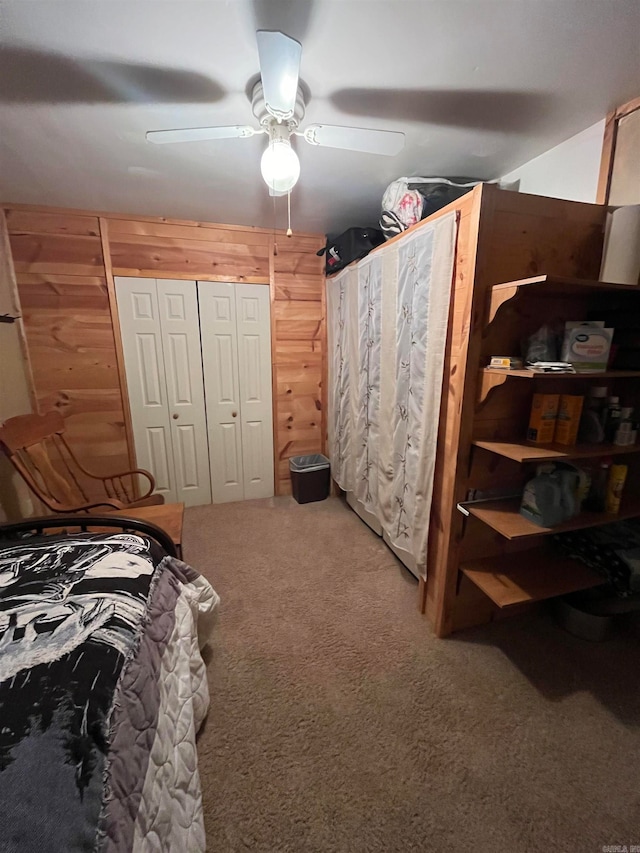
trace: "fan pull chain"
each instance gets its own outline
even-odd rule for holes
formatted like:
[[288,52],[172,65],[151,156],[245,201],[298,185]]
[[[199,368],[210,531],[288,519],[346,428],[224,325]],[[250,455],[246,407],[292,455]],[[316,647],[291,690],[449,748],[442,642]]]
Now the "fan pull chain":
[[290,204],[291,198],[291,190],[287,193],[288,215],[288,226],[286,234],[287,237],[290,238],[292,237],[291,221],[291,208]]
[[277,240],[276,217],[276,203],[275,196],[272,196],[273,206],[273,237],[274,235],[273,252],[274,256],[278,256]]

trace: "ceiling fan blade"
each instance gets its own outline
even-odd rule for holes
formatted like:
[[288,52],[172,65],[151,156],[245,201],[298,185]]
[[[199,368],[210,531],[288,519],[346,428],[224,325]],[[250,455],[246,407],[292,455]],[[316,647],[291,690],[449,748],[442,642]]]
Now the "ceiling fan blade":
[[266,107],[269,113],[282,122],[294,116],[302,47],[300,43],[281,32],[262,30],[257,30],[257,39],[261,76]]
[[249,137],[261,132],[249,126],[220,126],[218,127],[211,127],[176,129],[150,131],[146,133],[147,141],[158,144],[184,142],[203,141],[232,138]]
[[405,134],[400,132],[316,124],[309,126],[302,134],[309,144],[390,156],[398,154],[404,146]]

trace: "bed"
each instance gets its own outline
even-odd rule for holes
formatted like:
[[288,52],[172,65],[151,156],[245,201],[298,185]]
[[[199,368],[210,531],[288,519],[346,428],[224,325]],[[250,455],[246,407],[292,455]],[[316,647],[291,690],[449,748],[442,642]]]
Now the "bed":
[[205,579],[178,558],[170,537],[150,523],[119,517],[84,516],[30,520],[0,528],[0,849],[22,853],[58,851],[205,851],[205,842],[195,740],[209,703],[205,666],[200,651],[209,634],[219,598]]

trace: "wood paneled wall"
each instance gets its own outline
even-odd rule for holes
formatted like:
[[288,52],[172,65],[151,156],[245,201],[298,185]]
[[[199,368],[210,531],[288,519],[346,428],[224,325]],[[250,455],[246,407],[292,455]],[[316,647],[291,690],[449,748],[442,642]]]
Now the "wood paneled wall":
[[279,494],[290,492],[289,457],[317,453],[324,450],[325,423],[326,411],[323,382],[326,338],[325,330],[323,273],[324,259],[316,256],[317,249],[324,245],[324,239],[300,237],[278,239],[277,254],[273,256],[272,325],[274,375],[275,431],[277,438],[276,479]]
[[68,434],[82,461],[99,472],[115,468],[121,471],[129,467],[129,457],[115,345],[98,216],[7,208],[6,215],[38,406],[41,413],[56,408],[65,416]]
[[57,407],[65,416],[69,437],[79,451],[81,459],[98,471],[127,468],[134,460],[123,367],[119,360],[118,331],[113,292],[113,275],[259,283],[271,287],[274,378],[274,450],[276,462],[276,493],[289,493],[288,457],[295,454],[322,452],[325,411],[322,382],[324,357],[323,262],[315,253],[325,243],[322,235],[297,235],[291,238],[262,229],[136,216],[6,205],[5,210],[33,373],[36,397],[41,412]]

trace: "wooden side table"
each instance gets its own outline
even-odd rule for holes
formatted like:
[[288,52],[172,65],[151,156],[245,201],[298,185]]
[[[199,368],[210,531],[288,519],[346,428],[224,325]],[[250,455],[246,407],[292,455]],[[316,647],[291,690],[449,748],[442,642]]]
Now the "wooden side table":
[[176,546],[178,555],[182,560],[182,534],[184,511],[184,503],[172,503],[152,506],[110,511],[105,514],[127,517],[151,522],[167,532]]

